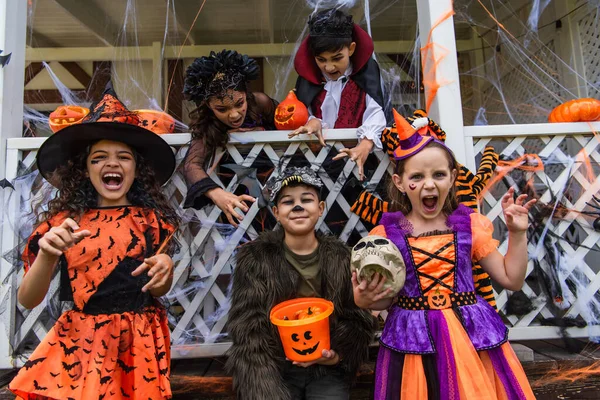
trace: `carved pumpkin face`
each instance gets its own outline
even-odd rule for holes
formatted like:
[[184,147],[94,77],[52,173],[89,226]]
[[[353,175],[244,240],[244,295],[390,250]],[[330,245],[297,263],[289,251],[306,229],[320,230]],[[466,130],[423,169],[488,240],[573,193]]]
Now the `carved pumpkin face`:
[[450,306],[450,299],[448,295],[449,294],[437,292],[432,295],[428,296],[428,302],[431,309],[442,309],[449,308]]
[[66,106],[61,106],[51,113],[49,117],[49,125],[52,131],[55,133],[64,128],[71,125],[79,123],[83,118],[89,114],[90,110],[86,108],[73,105],[68,105]]
[[293,90],[291,90],[285,100],[278,105],[275,111],[274,122],[278,130],[294,130],[304,125],[308,120],[308,111],[306,107],[302,102],[298,100]]
[[[309,355],[315,352],[319,346],[320,341],[316,341],[314,344],[312,332],[309,330],[307,330],[291,334],[292,341],[297,345],[292,347],[295,352],[300,355],[305,356]],[[296,348],[301,346],[301,348]]]
[[137,110],[133,111],[139,116],[140,122],[140,126],[153,132],[159,134],[173,133],[175,128],[175,122],[174,118],[170,115],[164,112],[155,110]]

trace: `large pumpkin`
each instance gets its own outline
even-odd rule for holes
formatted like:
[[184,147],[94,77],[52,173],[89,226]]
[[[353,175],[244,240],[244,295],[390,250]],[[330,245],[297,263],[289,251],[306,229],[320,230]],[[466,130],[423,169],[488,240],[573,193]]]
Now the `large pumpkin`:
[[578,122],[595,121],[600,120],[600,100],[589,98],[584,98],[567,101],[553,109],[549,116],[549,122]]
[[74,105],[68,105],[64,106],[60,106],[54,111],[50,114],[49,119],[49,125],[52,131],[55,133],[62,129],[66,127],[80,122],[83,118],[89,114],[90,110],[86,108]]
[[286,97],[278,106],[275,111],[275,115],[274,119],[275,125],[279,130],[294,130],[306,124],[309,117],[308,110],[304,104],[297,99],[294,90],[291,90]]
[[144,128],[152,131],[158,134],[173,133],[175,128],[175,119],[170,115],[164,112],[155,110],[137,110],[133,112],[135,112],[138,116],[140,120],[139,125]]

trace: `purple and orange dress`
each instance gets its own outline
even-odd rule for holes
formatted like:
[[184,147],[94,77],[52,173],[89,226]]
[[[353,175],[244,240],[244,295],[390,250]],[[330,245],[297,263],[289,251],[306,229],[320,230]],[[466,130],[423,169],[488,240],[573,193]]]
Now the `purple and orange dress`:
[[475,293],[471,264],[497,250],[498,242],[492,238],[493,228],[490,220],[461,204],[447,219],[448,230],[425,233],[416,237],[412,236],[412,226],[401,212],[385,213],[380,223],[370,234],[382,235],[394,242],[402,254],[406,267],[406,283],[397,298],[397,302],[391,306],[382,335],[376,370],[375,400],[410,399],[445,399],[468,400],[531,399],[535,398],[522,367],[507,340],[508,330],[495,310],[482,298]]

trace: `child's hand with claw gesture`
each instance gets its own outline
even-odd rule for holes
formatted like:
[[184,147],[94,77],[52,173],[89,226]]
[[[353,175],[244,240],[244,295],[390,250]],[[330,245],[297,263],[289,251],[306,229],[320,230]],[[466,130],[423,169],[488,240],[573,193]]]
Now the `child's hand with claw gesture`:
[[137,276],[148,270],[147,275],[152,279],[142,288],[142,292],[148,291],[155,297],[161,296],[167,293],[170,289],[173,277],[173,268],[174,264],[172,258],[166,254],[157,254],[152,257],[146,258],[142,264],[132,272],[131,276]]
[[76,222],[72,218],[68,218],[63,221],[61,225],[53,227],[39,240],[38,244],[41,253],[47,256],[51,256],[60,257],[64,252],[78,243],[84,238],[92,234],[89,230],[79,230],[80,228]]
[[536,203],[536,198],[526,202],[525,201],[528,196],[525,194],[519,195],[515,201],[514,196],[515,189],[511,187],[508,191],[502,198],[501,203],[508,231],[512,233],[517,233],[526,231],[529,225],[528,218],[528,213],[532,206]]

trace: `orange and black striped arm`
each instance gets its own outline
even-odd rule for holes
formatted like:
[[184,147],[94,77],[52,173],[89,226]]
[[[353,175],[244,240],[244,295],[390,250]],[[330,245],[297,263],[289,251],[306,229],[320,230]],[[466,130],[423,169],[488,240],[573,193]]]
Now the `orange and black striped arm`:
[[489,181],[494,173],[499,160],[499,155],[497,154],[492,146],[487,146],[484,150],[482,157],[476,176],[476,180],[473,185],[473,190],[476,195],[479,195],[486,186]]
[[456,193],[459,203],[476,210],[478,209],[477,197],[475,193],[473,193],[473,186],[477,179],[475,175],[467,168],[464,165],[458,164],[459,169],[457,178],[455,184]]
[[474,263],[472,269],[473,279],[476,293],[488,302],[493,308],[497,310],[496,301],[494,295],[491,278],[483,269],[479,264]]
[[383,147],[383,149],[391,160],[394,160],[394,151],[398,146],[399,142],[398,137],[396,126],[394,123],[391,128],[389,127],[384,129],[382,133],[381,140]]
[[360,217],[364,221],[368,222],[374,225],[378,224],[384,212],[387,212],[389,203],[384,201],[368,191],[363,191],[359,196],[359,197],[351,207],[351,211]]

